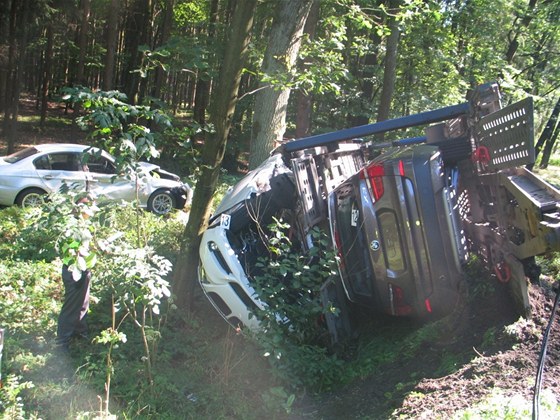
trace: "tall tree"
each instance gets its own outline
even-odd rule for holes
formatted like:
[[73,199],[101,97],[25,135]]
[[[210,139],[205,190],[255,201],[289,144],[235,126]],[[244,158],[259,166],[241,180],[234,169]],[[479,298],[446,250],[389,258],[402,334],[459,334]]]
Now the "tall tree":
[[286,128],[286,112],[291,89],[288,82],[294,67],[301,43],[304,28],[313,0],[285,0],[276,3],[276,10],[263,62],[262,71],[265,77],[256,96],[249,164],[250,168],[254,168],[267,158],[270,152],[283,138]]
[[87,44],[89,29],[89,23],[91,8],[90,0],[81,0],[80,9],[81,7],[81,15],[78,45],[78,55],[76,75],[76,83],[82,85],[86,86],[85,73],[85,67],[87,48]]
[[210,105],[210,119],[215,128],[215,132],[206,141],[202,157],[201,173],[196,184],[189,220],[185,228],[184,239],[181,249],[181,253],[175,268],[173,286],[179,305],[185,306],[187,310],[191,310],[194,297],[193,293],[196,285],[198,261],[198,252],[201,236],[207,226],[211,208],[212,197],[216,187],[231,125],[237,102],[243,67],[247,57],[255,7],[258,0],[239,0],[236,4],[229,35],[216,88],[213,92]]
[[529,0],[526,11],[522,12],[522,16],[516,16],[513,27],[508,33],[508,42],[506,54],[506,61],[511,64],[519,47],[520,42],[520,38],[531,22],[537,4],[537,0]]
[[388,21],[387,25],[390,32],[386,44],[386,50],[383,77],[383,82],[378,111],[377,121],[382,121],[388,119],[395,85],[397,62],[397,50],[400,34],[397,17],[399,12],[400,0],[389,0]]
[[[206,123],[206,115],[211,86],[211,79],[203,72],[199,72],[196,82],[193,115],[195,121],[203,127]],[[216,27],[218,20],[218,0],[211,0],[208,26],[206,43],[206,47],[209,51],[212,42],[213,42],[216,35]]]
[[[174,0],[165,0],[163,4],[163,9],[162,11],[163,15],[162,22],[160,26],[160,32],[159,37],[157,40],[158,46],[164,45],[168,41],[170,36],[173,17],[173,10]],[[156,98],[160,98],[162,86],[166,77],[166,73],[162,65],[158,65],[156,69],[154,85],[152,93],[152,96]]]
[[543,151],[539,167],[543,169],[548,167],[549,160],[555,143],[558,137],[560,130],[559,118],[560,114],[560,99],[559,97],[548,121],[535,146],[536,158],[541,150]]
[[[311,125],[312,103],[312,92],[306,92],[302,89],[298,89],[296,99],[296,129],[295,134],[296,138],[300,138],[306,136],[310,133]],[[304,32],[307,36],[310,42],[313,42],[320,16],[320,1],[315,1],[312,5],[304,28]],[[303,61],[298,62],[298,73],[304,73],[311,65],[311,63]]]
[[8,75],[6,86],[6,103],[4,115],[4,133],[7,139],[7,154],[12,153],[15,149],[15,145],[17,137],[17,122],[19,114],[19,102],[24,62],[31,11],[29,0],[17,1],[19,0],[12,0],[10,7],[9,28]]
[[114,84],[116,56],[117,50],[118,28],[120,13],[120,0],[111,0],[110,7],[107,15],[106,38],[106,49],[107,47],[104,64],[103,90],[108,91],[113,89]]
[[391,102],[393,99],[393,93],[395,89],[395,81],[397,77],[397,48],[399,44],[400,31],[399,29],[398,16],[400,4],[400,0],[389,0],[389,10],[387,22],[387,26],[389,30],[389,35],[387,38],[387,47],[385,50],[385,62],[383,70],[383,86],[381,89],[381,97],[379,100],[379,106],[377,112],[377,121],[383,121],[389,118],[389,113],[391,110]]
[[52,66],[53,44],[53,25],[52,21],[49,21],[46,26],[45,33],[46,31],[46,43],[44,55],[43,72],[41,95],[40,127],[44,126],[47,114],[48,104],[48,99],[50,88],[50,83],[52,76]]
[[124,87],[124,91],[132,104],[138,103],[140,90],[140,75],[139,70],[142,64],[142,54],[139,47],[143,45],[149,45],[150,32],[152,17],[152,4],[153,0],[132,0],[126,14],[126,21],[124,47],[124,52],[127,58],[122,75],[122,83]]

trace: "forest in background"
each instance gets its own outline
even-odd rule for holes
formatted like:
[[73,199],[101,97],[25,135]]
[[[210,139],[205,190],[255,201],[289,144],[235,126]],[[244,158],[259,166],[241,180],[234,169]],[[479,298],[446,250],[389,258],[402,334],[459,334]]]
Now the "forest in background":
[[[254,107],[260,96],[286,90],[291,91],[286,110],[286,124],[276,121],[280,127],[266,127],[267,135],[282,139],[373,122],[377,120],[414,113],[464,101],[465,91],[476,84],[499,80],[510,102],[530,94],[536,99],[538,134],[543,131],[554,109],[558,112],[560,77],[559,36],[560,4],[551,0],[448,0],[440,1],[400,0],[259,0],[251,11],[254,22],[251,29],[250,52],[244,65],[230,140],[231,153],[249,150],[251,139],[257,135],[253,122],[258,114],[284,112],[265,107]],[[249,3],[237,0],[1,0],[0,8],[0,110],[4,115],[3,132],[10,145],[17,139],[18,99],[24,91],[38,97],[37,105],[43,114],[47,112],[46,102],[65,86],[84,86],[93,90],[118,90],[126,94],[131,104],[151,103],[189,116],[191,123],[204,127],[208,122],[210,97],[215,90],[225,51],[229,48],[229,32],[236,3]],[[548,139],[558,135],[558,127],[550,127]],[[295,20],[300,26],[292,29]]]

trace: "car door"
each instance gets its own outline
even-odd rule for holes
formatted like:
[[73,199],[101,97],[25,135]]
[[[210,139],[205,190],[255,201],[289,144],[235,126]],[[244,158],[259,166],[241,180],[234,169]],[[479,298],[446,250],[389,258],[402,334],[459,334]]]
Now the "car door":
[[86,178],[81,164],[80,153],[76,152],[53,152],[41,156],[34,160],[34,165],[37,172],[37,175],[45,190],[49,192],[60,192],[63,185],[70,189],[77,191],[85,191],[86,185]]
[[92,193],[99,197],[103,197],[114,200],[118,200],[133,201],[136,197],[134,182],[125,176],[117,174],[116,167],[113,161],[101,154],[90,154],[87,158],[87,171],[88,185]]

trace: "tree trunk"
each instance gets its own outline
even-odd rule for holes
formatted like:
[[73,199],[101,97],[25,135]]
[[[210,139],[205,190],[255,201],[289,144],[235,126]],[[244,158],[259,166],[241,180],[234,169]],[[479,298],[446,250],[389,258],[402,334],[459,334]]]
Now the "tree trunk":
[[78,49],[79,53],[77,65],[76,76],[76,83],[84,86],[86,85],[85,74],[85,66],[87,47],[87,40],[89,23],[90,11],[90,0],[81,0],[81,9],[82,13],[81,18],[79,35],[78,44]]
[[[161,25],[161,34],[159,38],[157,46],[161,46],[168,42],[171,31],[171,28],[173,20],[173,12],[174,0],[167,0],[164,2],[163,17],[163,21]],[[161,90],[165,80],[167,76],[166,72],[162,66],[157,66],[155,73],[154,87],[151,95],[155,98],[161,99]]]
[[196,184],[190,215],[183,237],[185,238],[181,248],[181,253],[175,268],[173,286],[178,305],[188,310],[192,310],[199,258],[198,250],[202,234],[207,226],[210,214],[212,198],[216,186],[233,116],[238,98],[238,92],[244,65],[247,55],[255,8],[257,0],[242,0],[237,3],[230,29],[230,34],[220,72],[217,87],[212,96],[210,107],[210,120],[214,125],[215,131],[206,142],[202,156],[201,174]]
[[7,87],[7,102],[4,117],[4,134],[7,140],[7,154],[12,154],[15,150],[15,146],[17,139],[17,121],[19,112],[20,85],[23,68],[25,53],[27,45],[27,37],[30,17],[29,0],[12,0],[11,4],[9,26],[9,63]]
[[397,20],[395,15],[399,12],[400,0],[390,0],[389,5],[389,11],[388,26],[390,30],[390,34],[387,40],[383,80],[383,84],[378,111],[377,122],[388,119],[395,85],[396,76],[397,54],[397,50],[400,34]]
[[539,167],[541,169],[545,169],[548,167],[549,161],[555,146],[557,140],[560,133],[560,127],[557,125],[551,137],[547,142],[543,151],[543,155]]
[[560,111],[560,98],[559,98],[548,120],[546,125],[535,146],[535,158],[537,158],[541,149],[543,149],[543,153],[539,167],[543,169],[547,167],[553,147],[558,135],[558,131],[560,131],[560,126],[558,122]]
[[103,82],[103,90],[108,91],[112,90],[114,87],[115,67],[117,47],[118,31],[120,12],[120,0],[111,0],[110,8],[108,12],[107,29],[107,50],[105,58],[105,62]]
[[[310,134],[313,103],[311,93],[303,92],[301,89],[297,91],[296,102],[296,129],[295,134],[296,138],[304,137]],[[312,4],[304,29],[304,33],[308,35],[310,41],[314,41],[316,30],[320,15],[320,2],[316,1]],[[300,62],[299,65],[303,73],[307,67],[311,65],[311,64]]]
[[40,127],[43,127],[46,120],[48,105],[48,99],[50,86],[50,82],[52,77],[52,65],[53,43],[53,26],[52,22],[48,22],[46,29],[46,44],[44,56],[43,75],[41,95]]
[[[211,88],[211,80],[206,74],[202,75],[199,72],[196,82],[193,111],[193,117],[195,121],[203,127],[206,123],[206,114]],[[211,44],[216,36],[216,26],[218,19],[218,0],[212,0],[210,6],[210,17],[208,27],[207,45],[209,48]]]
[[139,46],[143,44],[147,44],[147,31],[149,27],[150,20],[151,0],[136,0],[131,3],[130,9],[127,13],[127,17],[125,37],[125,54],[128,58],[126,64],[123,68],[122,78],[125,92],[129,100],[132,105],[137,104],[139,100],[140,82],[140,78],[138,70],[141,66],[142,55],[139,51]]
[[527,9],[526,13],[521,20],[517,27],[511,29],[508,34],[508,47],[506,53],[506,61],[511,64],[519,46],[519,37],[522,33],[522,31],[528,27],[533,17],[534,10],[537,4],[537,0],[530,0]]
[[[276,11],[269,38],[267,49],[265,53],[262,70],[263,74],[273,78],[279,77],[284,78],[291,74],[300,48],[304,26],[312,4],[314,0],[285,0],[276,3]],[[249,163],[251,169],[257,167],[282,140],[286,129],[285,119],[290,92],[290,88],[282,86],[278,87],[267,87],[264,83],[260,83],[261,89],[256,95],[251,141],[251,149]]]

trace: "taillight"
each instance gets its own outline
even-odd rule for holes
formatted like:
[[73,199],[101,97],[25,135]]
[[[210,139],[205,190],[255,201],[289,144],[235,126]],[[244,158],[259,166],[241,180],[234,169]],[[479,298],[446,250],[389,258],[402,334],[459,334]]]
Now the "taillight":
[[340,237],[338,230],[335,230],[334,235],[335,243],[337,250],[337,254],[339,258],[339,265],[343,270],[345,266],[345,262],[344,257],[342,251],[342,245]]
[[362,171],[360,175],[362,179],[368,179],[370,182],[370,186],[373,197],[376,201],[382,197],[384,193],[383,177],[385,174],[385,170],[383,164],[377,164],[373,163]]
[[412,307],[406,303],[403,289],[393,284],[389,284],[389,294],[391,305],[391,315],[401,316],[408,315],[412,312]]

